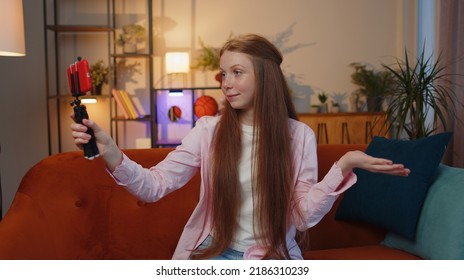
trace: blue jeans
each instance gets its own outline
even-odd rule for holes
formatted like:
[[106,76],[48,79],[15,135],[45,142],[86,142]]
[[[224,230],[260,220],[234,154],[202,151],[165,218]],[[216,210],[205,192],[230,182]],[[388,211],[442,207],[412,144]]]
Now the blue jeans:
[[[243,258],[244,252],[242,252],[229,248],[219,255],[212,258],[209,260],[243,260]],[[208,234],[208,237],[202,242],[198,248],[199,249],[204,249],[211,245],[212,240],[212,236]]]

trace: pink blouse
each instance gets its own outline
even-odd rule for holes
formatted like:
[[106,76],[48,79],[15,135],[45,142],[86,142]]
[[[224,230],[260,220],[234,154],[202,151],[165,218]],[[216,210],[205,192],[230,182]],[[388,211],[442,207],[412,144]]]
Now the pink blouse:
[[[155,166],[148,169],[142,167],[124,155],[122,163],[111,174],[118,184],[126,187],[129,192],[139,199],[148,202],[155,202],[169,193],[183,187],[199,170],[201,174],[201,181],[199,202],[185,226],[172,259],[188,259],[192,251],[201,244],[206,237],[210,234],[211,228],[212,187],[209,179],[211,142],[219,117],[210,117],[206,116],[199,119],[194,127],[183,140],[181,144],[162,161]],[[286,237],[288,250],[292,259],[302,259],[301,251],[295,240],[296,230],[303,231],[317,224],[330,209],[338,196],[356,182],[356,176],[353,172],[343,179],[341,170],[335,163],[325,177],[319,183],[317,176],[317,145],[314,133],[308,126],[295,120],[289,119],[292,140],[294,172],[293,181],[295,195],[290,207],[292,208],[291,225],[288,229]],[[245,251],[244,259],[261,259],[267,250],[261,246],[252,246]],[[296,209],[300,209],[299,213]]]

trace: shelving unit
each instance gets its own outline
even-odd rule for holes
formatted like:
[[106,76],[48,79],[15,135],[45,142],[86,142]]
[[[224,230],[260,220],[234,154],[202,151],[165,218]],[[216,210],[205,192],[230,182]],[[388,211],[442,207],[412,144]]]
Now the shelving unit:
[[[47,116],[49,147],[49,154],[53,154],[76,149],[69,133],[69,116],[72,112],[72,108],[69,104],[74,98],[70,95],[67,85],[66,68],[80,56],[88,60],[89,64],[93,64],[101,59],[110,69],[108,80],[101,95],[85,95],[98,100],[98,104],[87,105],[89,116],[93,119],[118,142],[128,133],[124,130],[132,123],[143,122],[149,126],[149,137],[156,134],[156,125],[153,125],[153,118],[151,112],[147,111],[147,116],[136,120],[128,120],[118,117],[118,109],[111,93],[112,88],[126,89],[123,85],[127,82],[121,76],[121,69],[117,68],[119,62],[145,60],[145,68],[141,70],[147,79],[143,93],[146,97],[144,103],[152,104],[153,72],[153,63],[152,0],[138,0],[134,1],[108,0],[82,1],[70,0],[43,0],[44,10],[45,42],[45,61]],[[116,45],[118,32],[125,24],[134,24],[142,18],[146,31],[146,42],[144,50],[138,53],[123,53]],[[123,142],[121,147],[125,148]]]
[[[183,117],[180,119],[181,125],[184,125],[184,130],[188,128],[190,129],[194,126],[197,119],[194,112],[194,104],[200,93],[210,92],[214,90],[218,91],[221,87],[194,87],[172,88],[157,88],[153,90],[153,95],[152,99],[154,103],[150,106],[154,109],[152,120],[152,126],[157,127],[165,128],[171,125],[175,125],[179,122],[173,122],[167,121],[167,116],[165,115],[169,108],[168,107],[176,105],[183,107],[188,112],[182,112]],[[158,138],[158,134],[151,134],[156,136],[151,139],[153,147],[170,147],[180,145],[181,136],[176,139],[172,139],[165,135]],[[181,96],[179,100],[174,100],[178,97],[171,97],[168,103],[166,95],[173,91],[178,92],[184,92],[185,96]],[[170,133],[161,131],[161,134],[168,134]],[[165,102],[158,102],[160,98]]]
[[[153,0],[136,0],[132,1],[112,0],[78,1],[74,0],[43,0],[44,9],[46,73],[47,99],[47,115],[49,143],[49,154],[53,154],[76,149],[69,132],[70,118],[73,109],[69,104],[74,98],[70,95],[67,83],[66,68],[80,56],[87,59],[90,65],[102,60],[110,69],[108,83],[101,95],[93,95],[87,96],[98,99],[98,103],[86,106],[90,117],[112,136],[121,148],[134,148],[138,138],[142,138],[154,147],[179,145],[182,136],[195,125],[194,106],[195,99],[207,91],[220,90],[220,87],[187,87],[180,89],[190,93],[190,97],[181,102],[188,102],[182,119],[176,123],[168,123],[169,137],[164,137],[166,133],[164,124],[159,122],[159,109],[164,110],[163,104],[159,105],[156,98],[159,92],[172,90],[172,88],[155,88],[154,81]],[[134,53],[124,53],[122,48],[117,46],[117,40],[123,26],[129,24],[140,24],[145,27],[146,39],[144,44],[139,45],[139,50]],[[134,101],[138,99],[145,112],[143,117],[132,119],[121,117],[121,112],[112,95],[112,89],[125,90]],[[134,72],[129,66],[134,63],[140,63],[139,76],[131,76]]]
[[[114,0],[106,0],[94,1],[92,11],[98,13],[98,17],[86,16],[78,1],[56,0],[43,0],[44,9],[45,43],[45,66],[48,136],[49,142],[48,146],[49,154],[59,153],[65,150],[69,150],[71,145],[65,147],[61,137],[69,134],[68,126],[64,127],[65,123],[73,109],[69,104],[74,98],[70,95],[67,83],[66,70],[67,66],[74,62],[78,56],[85,58],[92,64],[96,57],[109,62],[109,58],[114,30],[111,20],[114,16]],[[110,92],[103,92],[102,95],[89,96],[101,101],[101,107],[108,106],[106,110],[111,111]],[[105,44],[97,51],[88,44],[95,44],[100,45]],[[105,118],[99,118],[101,124]]]
[[[125,53],[116,49],[116,43],[112,46],[114,47],[112,53],[110,54],[113,65],[113,82],[112,87],[118,89],[126,89],[122,84],[126,84],[126,81],[122,81],[118,77],[119,72],[118,67],[118,62],[125,62],[143,60],[146,62],[145,72],[146,84],[143,95],[147,97],[149,105],[153,103],[152,99],[151,90],[153,86],[153,19],[152,14],[153,8],[152,0],[144,0],[146,3],[146,23],[145,27],[147,32],[146,43],[146,48],[142,52],[130,53]],[[153,119],[151,111],[151,105],[145,116],[135,119],[126,119],[120,116],[118,112],[118,107],[115,100],[113,100],[111,115],[111,124],[112,136],[115,140],[117,144],[123,147],[127,146],[126,143],[122,143],[121,138],[125,138],[129,126],[134,123],[145,123],[148,127],[149,138],[152,138],[152,135],[156,135],[156,125],[154,125]],[[134,24],[134,22],[129,22],[123,23],[116,20],[116,13],[114,13],[113,21],[115,29],[122,28],[123,25],[128,24]],[[113,41],[116,42],[116,33],[115,31]],[[131,98],[137,98],[135,95]]]

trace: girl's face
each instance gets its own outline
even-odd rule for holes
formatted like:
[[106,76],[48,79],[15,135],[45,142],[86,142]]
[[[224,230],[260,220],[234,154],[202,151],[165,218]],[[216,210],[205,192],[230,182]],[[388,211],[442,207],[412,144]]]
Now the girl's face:
[[255,87],[255,77],[253,64],[250,58],[246,54],[235,52],[225,51],[220,58],[220,66],[222,77],[222,85],[221,83],[222,90],[227,100],[231,105],[232,108],[236,109],[240,109],[240,118],[242,123],[253,125],[253,103]]

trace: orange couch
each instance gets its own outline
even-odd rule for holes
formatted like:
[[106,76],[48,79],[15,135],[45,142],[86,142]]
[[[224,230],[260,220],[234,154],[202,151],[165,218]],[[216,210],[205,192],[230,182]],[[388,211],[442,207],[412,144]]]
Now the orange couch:
[[[186,186],[155,203],[144,203],[139,201],[122,188],[116,185],[107,173],[101,160],[88,161],[83,158],[82,152],[69,152],[48,157],[37,164],[24,176],[10,209],[0,223],[0,259],[170,259],[183,228],[197,202],[199,191],[199,176],[194,177]],[[385,235],[385,231],[368,225],[334,220],[335,208],[317,225],[309,230],[311,249],[303,253],[306,259],[413,259],[417,257],[378,244]],[[347,151],[354,149],[365,149],[366,145],[319,145],[318,150],[320,179],[325,174],[334,161]],[[161,147],[160,149],[126,150],[127,155],[144,166],[151,166],[162,160],[171,149]]]

